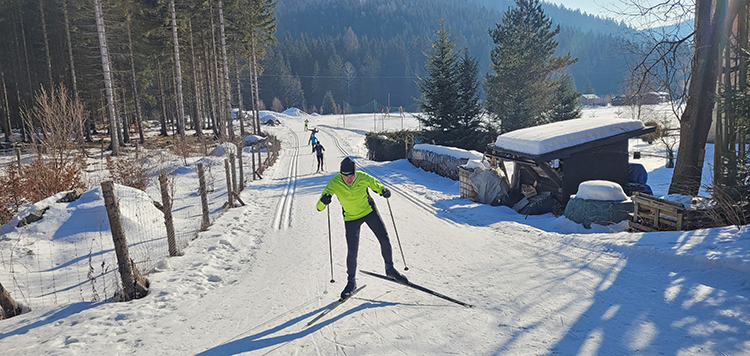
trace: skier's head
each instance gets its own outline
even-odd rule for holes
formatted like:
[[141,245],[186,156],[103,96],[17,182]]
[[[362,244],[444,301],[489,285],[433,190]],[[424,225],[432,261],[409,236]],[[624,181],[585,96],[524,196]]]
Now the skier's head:
[[341,162],[340,168],[340,172],[342,176],[353,175],[355,172],[355,164],[354,162],[351,158],[347,157]]

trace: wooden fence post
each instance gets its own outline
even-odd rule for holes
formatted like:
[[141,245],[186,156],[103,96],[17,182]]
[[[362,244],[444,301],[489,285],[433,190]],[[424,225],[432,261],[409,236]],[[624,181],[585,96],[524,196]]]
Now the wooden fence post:
[[17,158],[17,162],[19,171],[19,173],[22,165],[21,156],[21,150],[20,148],[16,148],[15,151]]
[[202,214],[202,218],[201,231],[206,231],[210,225],[207,194],[204,172],[202,162],[197,164],[198,169],[200,193],[201,198]]
[[234,205],[234,195],[231,193],[233,192],[232,187],[230,168],[229,160],[225,158],[225,167],[226,181],[227,189],[228,207],[233,209]]
[[252,166],[252,170],[253,174],[252,173],[253,178],[253,182],[255,180],[255,176],[257,171],[256,169],[256,165],[255,154],[253,151],[253,147],[251,147]]
[[3,318],[3,311],[7,318],[13,317],[21,314],[22,310],[18,305],[11,297],[5,288],[4,288],[0,282],[0,310],[0,320],[4,319]]
[[175,239],[175,233],[172,214],[171,212],[172,208],[172,201],[169,195],[167,175],[168,174],[162,173],[159,178],[162,199],[163,211],[167,233],[167,238],[169,251],[169,255],[173,257],[178,255],[177,245]]
[[129,253],[124,228],[120,214],[119,206],[119,202],[114,190],[114,183],[110,181],[101,182],[102,192],[109,221],[118,263],[119,272],[121,276],[124,292],[124,297],[125,301],[131,300],[135,298],[135,281],[131,267]]
[[237,179],[236,168],[236,157],[234,153],[230,153],[230,162],[231,176],[232,188],[232,192],[237,193],[238,191]]
[[243,191],[245,187],[244,183],[244,179],[243,158],[243,151],[241,147],[239,150],[238,156],[239,174],[239,192]]

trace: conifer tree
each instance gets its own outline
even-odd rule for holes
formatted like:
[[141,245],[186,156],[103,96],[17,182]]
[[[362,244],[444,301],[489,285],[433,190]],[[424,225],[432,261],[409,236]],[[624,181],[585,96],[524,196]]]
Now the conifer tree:
[[464,49],[462,56],[457,64],[456,72],[457,82],[457,93],[456,126],[453,132],[454,142],[454,147],[484,151],[485,139],[486,137],[481,118],[482,107],[480,103],[480,85],[478,79],[478,63],[476,59],[469,56],[468,49]]
[[440,30],[436,31],[437,39],[432,40],[432,49],[426,54],[428,58],[425,67],[427,77],[418,77],[417,84],[422,94],[422,99],[415,99],[421,110],[424,114],[417,116],[425,130],[425,136],[437,144],[445,144],[451,141],[451,133],[457,122],[456,112],[458,108],[458,95],[457,68],[458,56],[454,51],[454,40],[451,36],[449,30],[445,28],[444,22],[441,22]]
[[334,99],[333,93],[329,90],[330,91],[327,91],[324,97],[323,102],[321,106],[321,114],[337,114],[337,107],[336,103]]
[[551,109],[549,111],[549,122],[563,121],[577,118],[581,116],[580,98],[581,94],[576,91],[574,87],[574,82],[572,76],[568,75],[563,75],[560,79],[556,81],[557,87],[552,97]]
[[559,73],[567,66],[574,63],[578,60],[572,59],[569,53],[564,56],[553,56],[558,45],[554,38],[560,31],[559,25],[552,29],[552,21],[543,13],[540,0],[516,0],[516,7],[505,12],[501,22],[489,33],[495,45],[491,52],[490,72],[486,77],[486,106],[494,125],[502,133],[543,123],[548,115],[553,95],[558,86],[555,81],[560,79]]

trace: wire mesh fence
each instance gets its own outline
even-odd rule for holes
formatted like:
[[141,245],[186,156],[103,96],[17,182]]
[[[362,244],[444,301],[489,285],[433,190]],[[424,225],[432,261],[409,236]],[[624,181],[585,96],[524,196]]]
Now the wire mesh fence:
[[[67,201],[68,192],[63,192],[36,203],[21,212],[0,230],[0,283],[16,301],[31,309],[72,302],[116,300],[123,290],[110,224],[103,200],[101,182],[113,179],[107,172],[107,164],[96,158],[87,167],[87,181],[91,189],[84,192],[75,200]],[[164,201],[159,180],[160,175],[166,176],[166,191],[171,201],[171,215],[176,249],[181,252],[206,226],[204,211],[210,226],[229,206],[227,180],[232,180],[225,174],[225,162],[229,157],[228,152],[214,150],[211,154],[200,157],[183,157],[167,154],[161,151],[151,155],[141,154],[135,163],[142,166],[148,179],[144,190],[116,184],[114,190],[119,202],[119,212],[125,232],[130,259],[140,272],[146,275],[158,268],[160,262],[170,256],[167,228],[165,224]],[[244,176],[234,178],[244,182],[253,180],[255,171],[262,171],[275,161],[279,146],[272,136],[262,144],[240,150],[235,146],[229,150],[241,152]],[[18,227],[20,222],[30,215],[40,216],[39,220]],[[201,196],[198,165],[202,166],[205,197]],[[240,171],[238,155],[234,175]],[[230,185],[231,190],[238,189],[245,184]],[[260,162],[253,164],[253,157]]]

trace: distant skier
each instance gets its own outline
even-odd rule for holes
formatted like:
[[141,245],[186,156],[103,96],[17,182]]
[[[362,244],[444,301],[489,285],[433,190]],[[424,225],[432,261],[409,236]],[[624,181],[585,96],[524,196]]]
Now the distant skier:
[[304,124],[304,130],[306,131],[308,130],[308,126],[309,120],[307,119],[305,119]]
[[318,141],[318,140],[315,135],[318,131],[317,128],[313,128],[311,132],[309,140],[308,139],[308,144],[310,144],[314,146]]
[[316,153],[318,165],[317,164],[317,169],[316,173],[323,171],[323,151],[326,151],[325,150],[321,143],[317,141],[317,143],[313,145],[312,152]]
[[391,192],[379,181],[367,173],[356,171],[354,161],[347,157],[340,164],[340,173],[332,178],[325,187],[316,208],[319,212],[323,210],[331,203],[332,195],[335,194],[342,206],[345,226],[345,232],[347,244],[347,268],[348,282],[341,294],[341,298],[347,298],[356,288],[356,275],[360,230],[362,224],[366,223],[378,239],[385,264],[386,275],[398,282],[403,283],[408,282],[407,278],[398,272],[393,266],[392,249],[384,223],[378,212],[374,200],[369,196],[368,188],[387,199],[391,196]]

